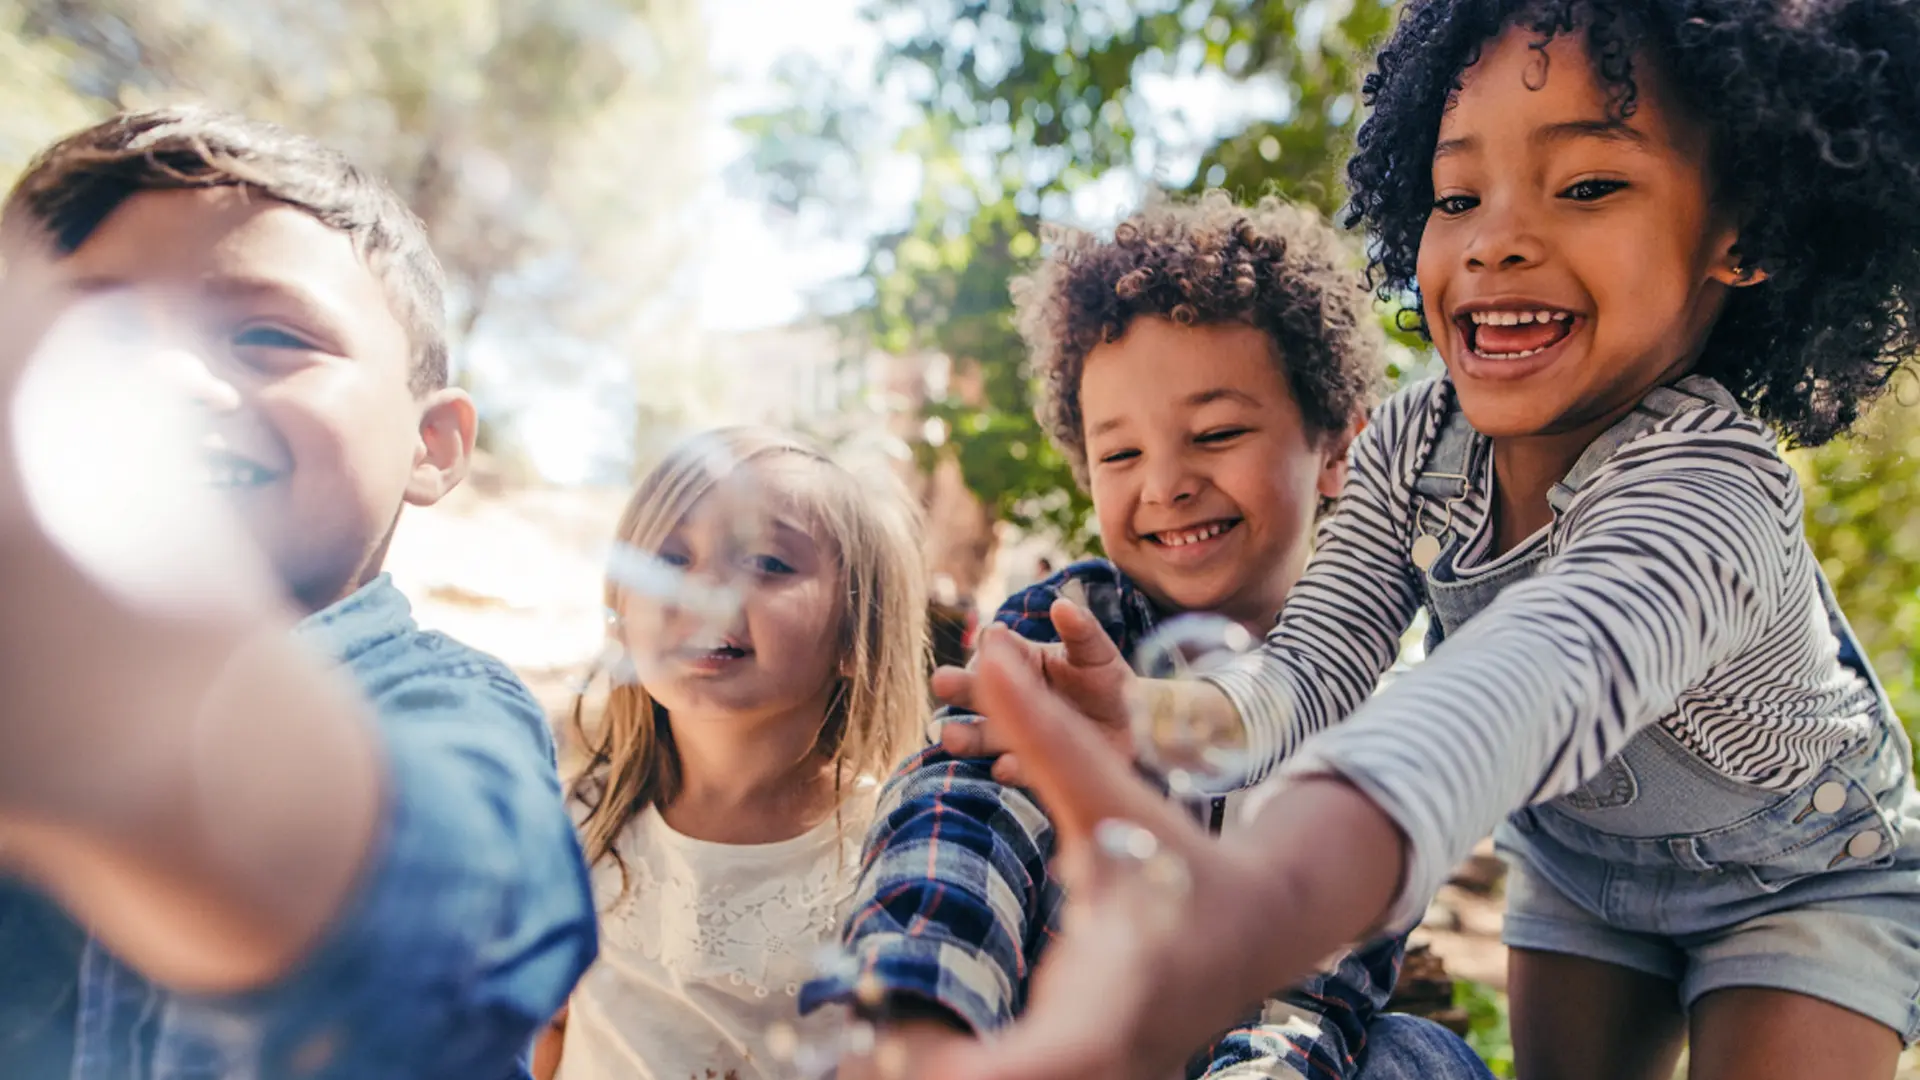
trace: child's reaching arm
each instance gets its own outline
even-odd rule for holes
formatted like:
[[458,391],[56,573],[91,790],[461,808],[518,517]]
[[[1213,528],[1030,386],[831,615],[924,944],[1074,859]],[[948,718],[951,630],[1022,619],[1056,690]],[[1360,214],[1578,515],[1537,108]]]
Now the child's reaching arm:
[[1813,563],[1801,536],[1801,504],[1797,483],[1761,426],[1728,410],[1687,413],[1622,449],[1588,484],[1559,524],[1558,550],[1532,579],[1511,586],[1432,655],[1344,724],[1307,743],[1283,768],[1287,776],[1338,775],[1364,792],[1394,820],[1410,841],[1407,881],[1388,926],[1411,927],[1447,874],[1508,812],[1568,792],[1590,778],[1638,732],[1674,710],[1683,693],[1762,636],[1789,597],[1817,605]]
[[[0,857],[85,924],[109,955],[172,993],[155,1018],[157,1074],[191,1059],[194,1071],[326,1078],[506,1076],[594,954],[595,938],[586,874],[560,798],[545,716],[522,684],[500,665],[463,649],[395,658],[386,638],[371,637],[353,663],[364,693],[289,631],[295,618],[241,531],[207,520],[207,538],[173,580],[217,584],[191,611],[130,595],[82,568],[26,511],[13,455],[0,449],[0,681],[10,696],[0,727]],[[5,395],[10,357],[0,355],[0,399]],[[13,433],[0,417],[0,448],[11,447]],[[0,339],[0,350],[34,337]]]
[[[1135,679],[1125,657],[1100,649],[1098,670],[1075,668],[1072,649],[1047,653],[1031,647],[1024,650],[1052,687],[1072,699],[1079,710],[1124,743],[1135,699],[1150,714],[1197,714],[1228,718],[1237,712],[1244,722],[1257,780],[1312,734],[1345,718],[1374,692],[1382,675],[1399,655],[1401,639],[1419,607],[1421,599],[1406,555],[1410,510],[1408,488],[1426,452],[1446,390],[1432,382],[1403,392],[1385,403],[1355,442],[1347,492],[1321,529],[1312,560],[1287,600],[1282,616],[1259,654],[1205,681],[1149,681]],[[962,754],[995,754],[1006,750],[989,715],[983,724],[949,729],[946,747]],[[943,668],[934,687],[946,699],[966,707],[972,694],[968,673]],[[995,774],[1013,781],[1019,770],[1002,766]],[[1225,723],[1201,723],[1202,728],[1225,728]]]

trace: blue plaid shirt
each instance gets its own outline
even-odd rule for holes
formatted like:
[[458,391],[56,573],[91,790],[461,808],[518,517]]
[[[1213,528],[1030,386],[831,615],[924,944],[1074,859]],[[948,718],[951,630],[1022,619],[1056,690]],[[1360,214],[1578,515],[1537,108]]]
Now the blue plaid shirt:
[[498,660],[415,626],[405,597],[384,577],[302,623],[296,635],[346,667],[373,704],[383,739],[390,793],[383,833],[356,895],[302,966],[276,985],[235,997],[208,999],[166,992],[118,961],[39,893],[0,881],[0,1073],[21,1080],[210,1080],[245,1077],[359,1080],[503,1080],[526,1077],[531,1038],[557,1010],[598,949],[587,874],[560,795],[550,731],[543,712],[517,677]]
[[[934,745],[907,761],[883,790],[843,936],[860,960],[861,978],[874,980],[892,997],[936,1004],[979,1032],[999,1028],[1023,1009],[1029,976],[1060,926],[1065,890],[1049,871],[1055,836],[1048,818],[1027,794],[992,780],[989,759],[958,759]],[[1189,1073],[1197,1075],[1233,1066],[1271,1063],[1309,1077],[1351,1077],[1364,1050],[1368,1025],[1390,998],[1405,950],[1404,937],[1370,944],[1275,1000],[1195,1058]],[[1123,653],[1129,656],[1164,616],[1115,566],[1102,560],[1079,562],[1008,599],[995,619],[1031,641],[1058,641],[1049,613],[1054,600],[1077,581],[1076,600],[1092,612]],[[803,988],[801,1010],[853,999],[854,975],[817,980]]]

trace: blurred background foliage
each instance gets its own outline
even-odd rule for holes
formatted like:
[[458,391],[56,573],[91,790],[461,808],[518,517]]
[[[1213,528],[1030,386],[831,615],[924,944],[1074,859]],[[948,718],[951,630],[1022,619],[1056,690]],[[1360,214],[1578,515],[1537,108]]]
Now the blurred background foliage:
[[[878,94],[908,101],[910,118],[891,135],[926,164],[913,212],[903,226],[875,236],[846,325],[891,349],[934,348],[978,373],[931,403],[930,437],[918,447],[923,458],[953,457],[973,490],[1005,521],[1054,534],[1068,553],[1098,550],[1087,503],[1033,418],[1034,383],[1012,323],[1007,285],[1040,251],[1041,223],[1073,219],[1076,195],[1096,187],[1134,194],[1222,187],[1247,200],[1272,191],[1335,215],[1345,198],[1340,169],[1361,116],[1356,91],[1371,49],[1390,26],[1394,7],[1379,0],[1201,0],[1136,4],[1055,0],[871,0],[864,12],[885,42],[874,87],[849,86],[840,73],[794,65],[792,104],[744,121],[759,141],[754,164],[771,201],[849,207]],[[1920,386],[1906,378],[1854,438],[1794,457],[1807,486],[1809,536],[1890,692],[1910,722],[1920,721],[1920,511]],[[1188,131],[1151,100],[1154,81],[1199,76],[1252,105],[1223,129]],[[1437,364],[1418,339],[1397,331],[1393,310],[1381,312],[1397,343],[1392,374],[1399,383],[1431,373]]]
[[546,365],[548,379],[578,377],[583,366],[619,362],[678,318],[670,283],[694,232],[685,209],[702,177],[695,152],[707,86],[705,24],[698,0],[85,0],[0,0],[0,182],[9,183],[32,153],[58,135],[119,108],[189,101],[216,102],[321,138],[385,176],[425,220],[451,279],[450,314],[457,348],[483,331],[504,348],[537,337],[541,348],[519,350],[521,365]]

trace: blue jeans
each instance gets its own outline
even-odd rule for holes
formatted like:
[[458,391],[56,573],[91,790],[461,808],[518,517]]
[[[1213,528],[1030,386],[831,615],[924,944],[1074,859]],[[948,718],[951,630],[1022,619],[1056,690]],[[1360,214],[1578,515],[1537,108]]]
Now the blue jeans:
[[1357,1077],[1362,1080],[1493,1080],[1491,1071],[1458,1035],[1430,1020],[1402,1013],[1382,1013],[1375,1018],[1368,1031],[1367,1053]]

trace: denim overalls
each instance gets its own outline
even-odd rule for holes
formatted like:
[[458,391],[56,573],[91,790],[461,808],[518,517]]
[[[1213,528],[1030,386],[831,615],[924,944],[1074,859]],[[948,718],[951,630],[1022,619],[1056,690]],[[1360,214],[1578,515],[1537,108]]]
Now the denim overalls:
[[[1495,833],[1496,845],[1512,867],[1505,938],[1510,946],[1584,956],[1677,981],[1685,1004],[1724,986],[1758,986],[1801,992],[1867,1015],[1915,1041],[1920,1018],[1920,798],[1913,789],[1911,745],[1822,576],[1819,589],[1843,662],[1870,685],[1881,721],[1873,735],[1832,762],[1799,790],[1782,793],[1734,781],[1692,753],[1660,723],[1645,727],[1586,784],[1568,794],[1516,811]],[[1463,497],[1485,445],[1456,405],[1450,408],[1415,485],[1413,550],[1429,616],[1428,652],[1492,602],[1505,586],[1529,578],[1552,552],[1552,541],[1533,540],[1506,565],[1468,577],[1455,573],[1456,557],[1469,538],[1454,527],[1447,505]],[[1672,415],[1710,404],[1738,408],[1723,388],[1709,379],[1690,377],[1649,392],[1640,406],[1593,442],[1548,497],[1556,520],[1615,451]]]

